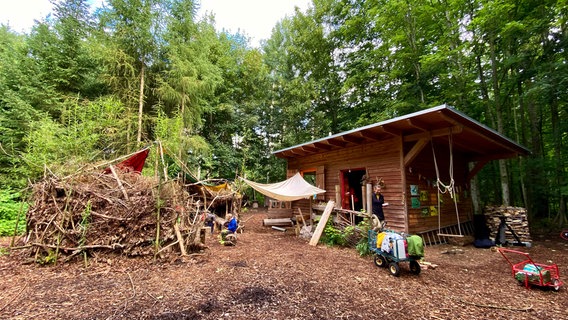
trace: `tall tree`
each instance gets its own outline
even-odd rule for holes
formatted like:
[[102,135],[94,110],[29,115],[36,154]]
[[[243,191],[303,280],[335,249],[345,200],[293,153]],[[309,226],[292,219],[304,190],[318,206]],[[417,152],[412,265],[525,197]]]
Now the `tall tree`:
[[91,32],[92,23],[87,0],[62,0],[54,3],[54,16],[45,19],[34,26],[28,40],[30,54],[39,68],[37,76],[42,83],[38,90],[44,93],[44,99],[38,103],[35,107],[49,112],[52,116],[56,117],[60,114],[63,100],[70,98],[74,99],[78,96],[94,96],[91,89],[92,79],[96,77],[96,66],[92,63],[93,59],[88,50],[87,39]]
[[[167,31],[165,35],[166,44],[164,49],[166,65],[158,80],[157,92],[163,101],[165,110],[175,110],[183,121],[183,125],[180,129],[179,133],[181,140],[197,133],[202,123],[203,108],[209,103],[205,98],[211,96],[215,89],[222,80],[220,68],[210,59],[216,55],[213,51],[217,43],[217,36],[211,23],[205,19],[201,23],[194,22],[195,12],[195,5],[193,0],[177,0],[172,2],[170,11],[167,21]],[[192,147],[183,142],[178,147],[178,154],[181,159],[182,151]]]
[[3,132],[0,136],[0,185],[4,188],[22,188],[27,184],[25,167],[19,156],[25,149],[24,137],[29,130],[30,122],[38,117],[37,112],[32,105],[38,96],[37,91],[38,83],[36,66],[28,56],[25,36],[17,34],[5,26],[0,26],[0,132]]
[[266,131],[273,133],[279,146],[283,147],[324,136],[331,132],[338,132],[341,128],[338,121],[341,117],[342,111],[340,100],[340,79],[334,64],[334,48],[330,38],[326,36],[323,13],[311,7],[305,14],[297,10],[294,17],[286,18],[279,22],[273,30],[272,35],[263,48],[265,52],[265,61],[268,66],[272,80],[271,96],[270,101],[265,107]]
[[137,105],[138,120],[137,125],[137,143],[141,142],[143,134],[143,124],[146,94],[146,75],[148,67],[159,60],[157,55],[162,33],[163,20],[164,0],[109,0],[107,8],[101,12],[100,20],[101,24],[101,30],[105,35],[107,41],[104,54],[107,76],[107,81],[113,85],[114,89],[121,97],[126,105],[133,108]]

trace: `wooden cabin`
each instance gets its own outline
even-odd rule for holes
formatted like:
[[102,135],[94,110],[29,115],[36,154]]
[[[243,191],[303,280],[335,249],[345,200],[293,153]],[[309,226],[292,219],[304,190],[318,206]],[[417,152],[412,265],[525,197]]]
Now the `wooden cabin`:
[[320,195],[314,200],[301,200],[293,202],[292,207],[308,212],[330,200],[336,201],[336,207],[351,211],[360,212],[367,207],[371,184],[381,183],[385,201],[390,204],[384,210],[388,228],[415,234],[424,234],[438,232],[456,234],[470,233],[466,222],[471,222],[473,213],[470,189],[470,181],[484,165],[493,160],[515,157],[529,154],[529,150],[493,130],[450,107],[443,105],[421,111],[276,151],[274,155],[287,160],[287,174],[289,178],[300,171],[305,179],[318,187],[326,190],[324,196]]

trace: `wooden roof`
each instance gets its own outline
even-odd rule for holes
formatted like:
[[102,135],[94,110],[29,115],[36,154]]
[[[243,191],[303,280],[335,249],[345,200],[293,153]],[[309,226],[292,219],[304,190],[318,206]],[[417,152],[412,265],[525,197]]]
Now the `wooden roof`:
[[460,112],[446,105],[442,105],[421,111],[322,138],[273,152],[275,156],[286,159],[301,157],[322,152],[329,151],[381,140],[402,136],[404,142],[422,144],[430,143],[430,138],[435,143],[443,143],[448,144],[448,139],[452,138],[453,146],[453,152],[458,152],[464,155],[471,161],[486,161],[501,159],[530,154],[529,150],[490,128],[482,124]]

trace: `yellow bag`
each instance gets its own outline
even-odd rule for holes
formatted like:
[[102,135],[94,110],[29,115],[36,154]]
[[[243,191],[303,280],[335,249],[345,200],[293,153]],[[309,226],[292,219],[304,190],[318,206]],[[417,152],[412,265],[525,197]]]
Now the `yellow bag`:
[[384,238],[386,235],[386,233],[384,232],[380,232],[382,233],[378,233],[377,236],[376,246],[377,248],[381,248],[382,243]]

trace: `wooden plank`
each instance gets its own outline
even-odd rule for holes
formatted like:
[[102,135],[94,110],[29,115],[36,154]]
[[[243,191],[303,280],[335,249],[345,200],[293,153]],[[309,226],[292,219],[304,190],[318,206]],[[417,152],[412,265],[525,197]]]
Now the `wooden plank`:
[[[301,210],[301,208],[298,208],[299,215],[296,216],[298,226],[300,221],[302,222],[302,226],[306,226],[306,224],[305,220],[306,220]],[[297,219],[299,218],[300,220]]]
[[319,241],[319,240],[331,213],[335,203],[332,199],[327,204],[322,216],[310,241],[309,244],[313,246],[316,246]]
[[408,164],[412,162],[418,155],[426,145],[429,141],[430,140],[424,139],[419,139],[409,152],[404,157],[404,166],[408,166]]

